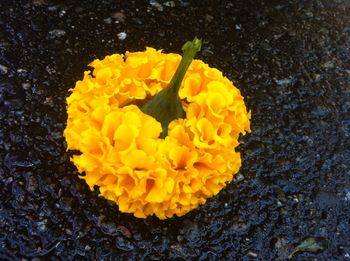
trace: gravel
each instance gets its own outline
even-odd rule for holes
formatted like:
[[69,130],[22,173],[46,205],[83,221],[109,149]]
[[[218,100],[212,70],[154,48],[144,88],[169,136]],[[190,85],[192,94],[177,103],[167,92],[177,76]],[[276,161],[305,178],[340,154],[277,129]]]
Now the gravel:
[[[218,1],[117,1],[113,0],[93,1],[18,0],[14,1],[0,1],[0,243],[0,260],[82,259],[93,260],[285,260],[304,239],[313,238],[322,241],[323,249],[315,253],[304,251],[293,254],[293,260],[350,260],[350,149],[350,114],[349,21],[350,6],[347,0],[328,1],[324,0],[300,1]],[[143,220],[119,212],[116,205],[99,197],[96,190],[91,192],[70,161],[62,134],[66,123],[65,99],[69,90],[82,76],[90,61],[116,52],[139,51],[151,46],[169,52],[179,52],[182,43],[195,37],[204,39],[204,50],[198,57],[222,71],[239,86],[252,112],[252,134],[244,137],[240,149],[243,159],[243,165],[238,177],[215,197],[202,206],[183,217],[160,221],[153,217]],[[117,35],[127,31],[127,37],[120,41]]]

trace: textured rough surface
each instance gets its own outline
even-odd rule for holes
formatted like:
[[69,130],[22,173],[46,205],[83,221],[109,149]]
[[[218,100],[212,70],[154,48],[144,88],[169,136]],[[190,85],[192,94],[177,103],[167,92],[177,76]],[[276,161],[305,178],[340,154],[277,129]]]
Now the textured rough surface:
[[[309,237],[315,237],[325,248],[317,253],[297,252],[292,259],[350,260],[350,162],[349,139],[350,131],[349,2],[345,0],[331,1],[219,1],[87,1],[63,1],[34,0],[30,1],[0,1],[0,247],[0,259],[10,260],[23,258],[48,257],[98,259],[111,260],[115,259],[218,260],[269,260],[284,260],[300,242]],[[240,87],[252,112],[252,134],[244,138],[242,146],[243,166],[236,180],[217,196],[184,217],[162,221],[152,218],[141,220],[118,212],[117,206],[99,197],[80,179],[65,150],[66,146],[62,134],[66,122],[65,99],[68,90],[80,78],[89,61],[116,52],[143,50],[146,45],[177,53],[182,43],[196,36],[204,39],[204,49],[199,58],[221,70]]]

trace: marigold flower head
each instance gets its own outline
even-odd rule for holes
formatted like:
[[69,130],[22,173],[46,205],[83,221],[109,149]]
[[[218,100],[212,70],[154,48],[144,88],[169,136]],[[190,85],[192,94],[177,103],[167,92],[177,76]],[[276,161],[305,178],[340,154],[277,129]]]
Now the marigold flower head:
[[161,138],[162,126],[155,118],[142,112],[138,105],[153,97],[168,85],[181,59],[179,54],[167,53],[147,47],[145,52],[126,52],[125,56],[117,54],[107,56],[102,60],[95,59],[89,66],[93,67],[93,71],[86,71],[82,80],[78,81],[67,99],[68,120],[64,135],[70,150],[78,150],[82,154],[73,156],[72,160],[80,173],[91,189],[97,184],[102,196],[117,203],[121,212],[133,213],[136,217],[143,218],[155,214],[160,220],[174,216],[182,216],[216,194],[230,182],[241,166],[240,154],[234,150],[239,145],[238,136],[250,131],[250,117],[239,90],[218,70],[210,67],[201,60],[193,60],[186,73],[180,87],[179,94],[186,117],[173,120],[168,127],[168,132],[165,138]]

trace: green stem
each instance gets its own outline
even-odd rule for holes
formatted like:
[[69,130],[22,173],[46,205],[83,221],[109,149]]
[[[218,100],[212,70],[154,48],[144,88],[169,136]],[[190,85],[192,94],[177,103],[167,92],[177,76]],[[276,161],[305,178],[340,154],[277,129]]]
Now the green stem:
[[182,48],[183,52],[182,58],[180,63],[176,71],[169,84],[166,88],[161,91],[149,101],[142,106],[141,109],[144,113],[154,117],[157,121],[161,123],[162,127],[162,132],[161,137],[163,138],[167,136],[169,123],[174,120],[180,118],[184,118],[185,114],[182,105],[181,100],[178,94],[180,86],[188,68],[197,52],[200,51],[201,47],[202,41],[195,37],[193,41],[189,41],[184,44]]
[[201,47],[201,40],[194,38],[195,39],[191,42],[189,41],[184,44],[182,48],[183,54],[180,63],[167,88],[172,89],[174,93],[178,94],[179,89],[186,72],[197,52],[200,51]]

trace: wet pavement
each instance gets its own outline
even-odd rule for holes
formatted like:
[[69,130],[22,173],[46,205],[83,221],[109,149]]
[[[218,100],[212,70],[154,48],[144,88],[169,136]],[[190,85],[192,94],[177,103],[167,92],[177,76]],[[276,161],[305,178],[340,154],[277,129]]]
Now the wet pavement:
[[[346,0],[330,1],[183,1],[51,1],[47,0],[19,1],[0,1],[0,260],[39,260],[33,258],[123,260],[285,260],[304,239],[313,238],[321,248],[317,252],[299,251],[291,257],[296,260],[350,260],[350,56],[350,2]],[[156,218],[140,219],[118,212],[118,207],[90,191],[70,161],[62,134],[66,123],[65,99],[69,90],[82,76],[87,64],[94,59],[118,52],[144,50],[146,46],[161,48],[168,52],[179,52],[181,44],[197,35],[204,40],[204,49],[198,57],[222,71],[240,88],[252,113],[252,133],[242,139],[243,167],[233,182],[207,203],[183,217],[160,221]]]

